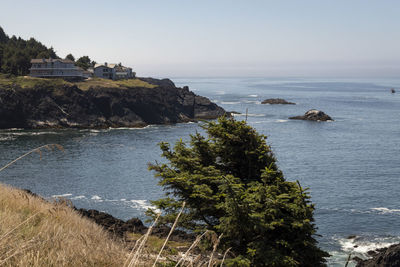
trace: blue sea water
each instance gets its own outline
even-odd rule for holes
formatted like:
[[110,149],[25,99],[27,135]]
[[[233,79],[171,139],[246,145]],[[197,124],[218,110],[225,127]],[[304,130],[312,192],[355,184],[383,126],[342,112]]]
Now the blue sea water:
[[[307,187],[316,206],[315,217],[321,247],[330,252],[329,266],[343,266],[349,254],[363,256],[368,250],[400,242],[400,93],[390,94],[390,88],[400,88],[400,79],[368,79],[244,78],[178,78],[173,80],[179,86],[187,85],[197,94],[206,96],[229,111],[241,112],[236,119],[245,119],[245,114],[248,109],[247,121],[261,133],[268,136],[268,143],[272,148],[278,160],[278,164],[288,180],[299,180],[303,187]],[[148,162],[163,161],[157,144],[161,141],[175,142],[181,138],[187,141],[189,134],[202,130],[196,122],[172,125],[153,125],[139,129],[73,130],[40,130],[32,131],[13,129],[0,131],[0,167],[33,148],[49,143],[56,143],[64,146],[65,152],[53,151],[43,151],[42,159],[34,154],[27,157],[0,173],[0,182],[23,188],[27,188],[49,199],[61,196],[72,200],[76,206],[101,210],[123,219],[137,216],[143,219],[145,210],[150,206],[149,200],[161,198],[164,193],[147,167]],[[314,122],[287,120],[291,116],[300,115],[313,108],[322,110],[334,118],[334,122]],[[280,97],[298,105],[261,105],[261,100]],[[356,235],[356,238],[348,239],[349,235]]]

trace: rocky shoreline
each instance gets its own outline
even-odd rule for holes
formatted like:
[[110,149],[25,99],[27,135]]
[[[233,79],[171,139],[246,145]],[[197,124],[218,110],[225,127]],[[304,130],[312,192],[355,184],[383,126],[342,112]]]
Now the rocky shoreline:
[[156,86],[152,88],[137,87],[131,88],[90,88],[86,90],[81,90],[75,85],[67,85],[55,86],[50,83],[46,86],[36,86],[25,88],[15,85],[11,87],[0,86],[0,129],[17,128],[33,129],[48,128],[93,128],[126,127],[141,127],[151,124],[168,124],[193,121],[200,119],[214,119],[225,114],[225,110],[212,102],[206,97],[199,96],[190,91],[188,87],[179,88],[169,79],[140,78],[141,80]]
[[[93,221],[97,224],[101,226],[113,235],[120,238],[124,238],[129,233],[134,233],[145,234],[148,229],[139,218],[132,218],[126,221],[116,218],[111,215],[107,213],[92,209],[74,209],[83,216]],[[187,233],[181,230],[175,229],[172,233],[169,240],[179,242],[194,241],[195,235]],[[158,225],[153,228],[151,235],[153,235],[162,238],[166,238],[170,232],[170,228],[166,226]]]
[[[76,208],[71,201],[67,199],[61,198],[54,200],[59,203],[63,203],[69,206],[76,211],[82,216],[92,221],[101,226],[113,236],[119,238],[125,239],[125,238],[128,233],[132,233],[145,234],[149,228],[138,218],[132,218],[126,221],[119,219],[115,217],[110,214],[93,209]],[[176,229],[171,235],[169,240],[180,242],[184,242],[188,241],[192,242],[195,238],[195,235]],[[151,235],[153,235],[162,238],[166,238],[170,231],[170,227],[163,225],[156,225],[153,229]],[[28,189],[20,189],[24,192],[35,197],[47,202],[48,201],[41,196],[35,193]]]

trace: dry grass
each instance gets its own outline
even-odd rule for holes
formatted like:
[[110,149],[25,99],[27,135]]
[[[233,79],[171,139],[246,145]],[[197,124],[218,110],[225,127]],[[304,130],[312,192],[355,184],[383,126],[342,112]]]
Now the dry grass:
[[0,86],[6,88],[11,88],[15,85],[23,88],[46,87],[50,86],[59,87],[66,85],[70,86],[75,85],[82,90],[87,90],[91,88],[117,88],[121,89],[136,88],[140,87],[143,88],[153,88],[157,86],[138,79],[130,79],[113,81],[113,80],[98,78],[92,78],[84,81],[78,82],[70,82],[62,79],[56,78],[40,78],[25,76],[12,76],[4,74],[0,74]]
[[79,215],[69,207],[61,204],[53,204],[16,189],[0,184],[0,266],[122,266],[127,256],[127,251],[122,243],[111,239],[101,227]]
[[80,82],[73,83],[76,85],[82,90],[87,90],[91,88],[117,88],[121,89],[136,88],[140,87],[145,88],[153,88],[157,85],[153,85],[138,79],[134,79],[120,80],[115,81],[107,79],[97,78],[93,78]]

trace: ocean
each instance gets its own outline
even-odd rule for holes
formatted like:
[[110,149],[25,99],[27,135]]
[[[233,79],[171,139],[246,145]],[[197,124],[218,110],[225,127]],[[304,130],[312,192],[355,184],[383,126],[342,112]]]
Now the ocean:
[[[299,180],[302,186],[308,188],[315,206],[315,222],[318,228],[320,246],[331,254],[328,266],[343,266],[349,254],[363,256],[369,250],[400,242],[400,79],[244,78],[174,78],[174,82],[179,86],[187,85],[197,94],[205,96],[229,111],[239,112],[235,119],[245,120],[247,111],[247,122],[261,133],[268,136],[267,142],[271,147],[287,180]],[[18,129],[0,130],[0,167],[31,149],[49,143],[61,144],[66,151],[43,151],[42,156],[35,154],[30,155],[0,173],[0,182],[28,189],[49,199],[60,197],[68,198],[78,207],[102,210],[124,220],[135,216],[145,220],[144,211],[151,206],[149,201],[162,197],[164,193],[151,172],[147,170],[148,163],[163,162],[158,144],[162,141],[174,143],[181,138],[187,141],[190,134],[202,131],[198,123],[184,123],[172,125],[152,125],[138,129],[125,128],[97,130],[24,130]],[[333,118],[334,122],[316,122],[288,120],[290,116],[303,115],[309,108],[322,110]],[[261,101],[268,98],[283,98],[297,105],[262,105]],[[389,91],[393,87],[399,92],[394,94]]]

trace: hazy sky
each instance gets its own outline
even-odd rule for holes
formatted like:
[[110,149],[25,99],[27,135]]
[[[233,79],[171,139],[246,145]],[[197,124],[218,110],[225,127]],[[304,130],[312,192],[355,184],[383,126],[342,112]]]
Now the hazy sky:
[[370,77],[398,76],[400,72],[400,0],[283,0],[267,1],[201,0],[119,1],[115,0],[77,1],[40,1],[0,0],[0,24],[7,33],[25,38],[33,37],[49,46],[53,46],[59,56],[64,57],[70,52],[76,57],[88,55],[97,62],[122,63],[134,68],[138,75],[162,77],[205,76],[262,76],[266,77],[287,76],[330,76],[344,77],[353,76]]

